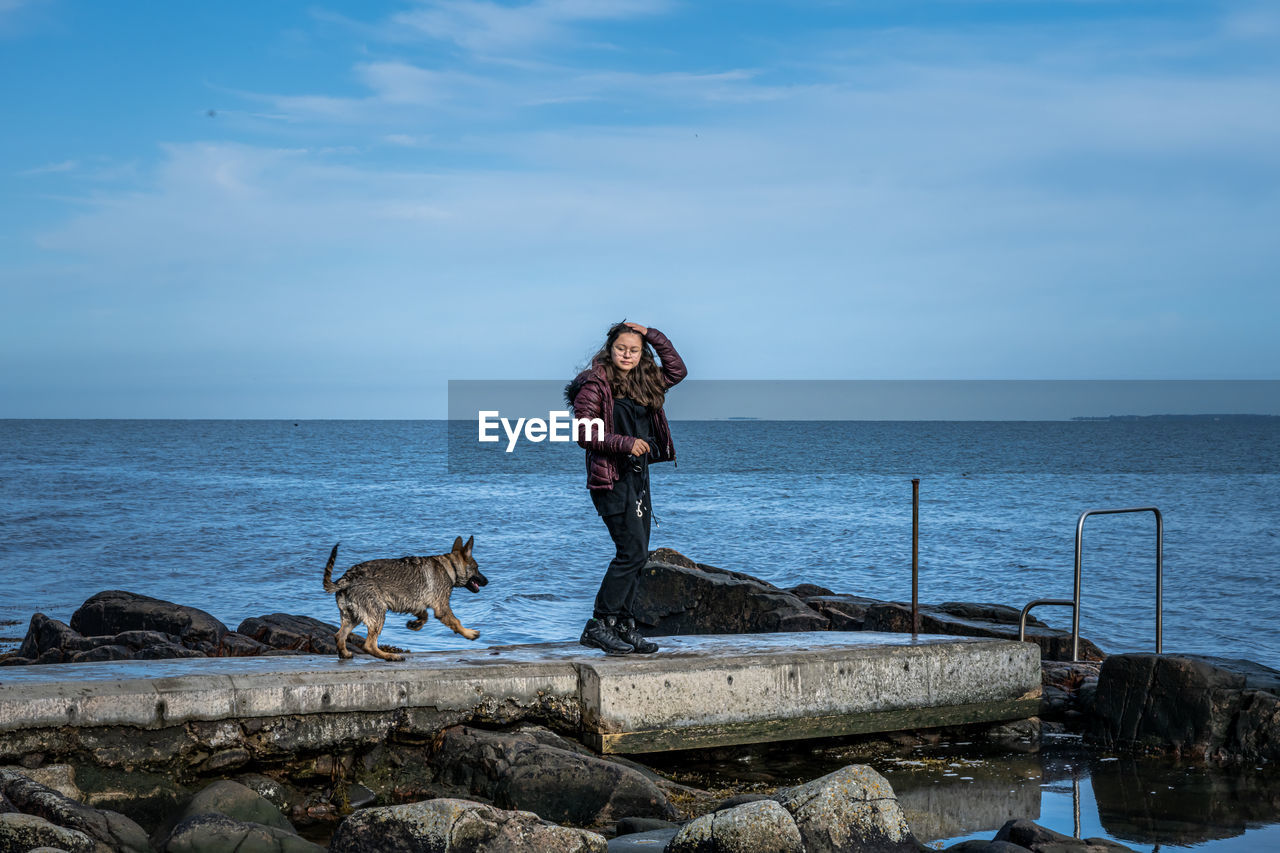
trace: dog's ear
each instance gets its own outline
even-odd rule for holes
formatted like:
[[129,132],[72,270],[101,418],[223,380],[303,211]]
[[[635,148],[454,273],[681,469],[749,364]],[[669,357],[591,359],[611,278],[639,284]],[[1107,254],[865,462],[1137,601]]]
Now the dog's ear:
[[463,556],[467,558],[471,557],[474,540],[474,536],[470,536],[462,550]]
[[459,552],[463,550],[463,541],[460,536],[457,536],[453,544],[452,549],[453,552]]

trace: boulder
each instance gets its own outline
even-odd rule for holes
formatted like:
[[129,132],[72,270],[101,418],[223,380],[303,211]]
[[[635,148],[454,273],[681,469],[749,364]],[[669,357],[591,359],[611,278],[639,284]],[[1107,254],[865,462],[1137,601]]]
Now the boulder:
[[681,826],[674,822],[653,818],[627,817],[617,821],[614,830],[616,836],[653,832],[660,830],[678,830]]
[[542,820],[535,814],[524,811],[506,811],[468,800],[444,798],[403,805],[365,809],[348,816],[337,828],[329,848],[330,853],[492,853],[607,853],[607,843],[603,837],[589,831],[558,826]]
[[945,848],[944,853],[1027,853],[1027,848],[1006,841],[970,840]]
[[843,853],[848,850],[863,853],[917,853],[920,846],[911,833],[889,781],[866,765],[849,765],[828,775],[793,788],[780,791],[774,796],[793,818],[803,840],[805,853]]
[[694,562],[673,549],[663,548],[652,551],[642,572],[634,613],[646,635],[748,633],[825,630],[830,626],[827,618],[810,608],[797,596],[758,578]]
[[686,824],[667,844],[664,853],[806,853],[806,848],[793,816],[775,800],[760,800],[704,815]]
[[76,783],[74,768],[67,764],[52,764],[36,768],[28,768],[17,766],[3,766],[0,770],[8,771],[14,774],[23,776],[70,799],[78,801],[83,800],[83,794]]
[[237,853],[324,853],[326,848],[303,839],[290,831],[255,823],[239,821],[221,814],[205,813],[185,819],[176,826],[162,849],[166,853],[223,853],[228,850]]
[[531,811],[551,821],[589,825],[625,817],[674,818],[675,812],[660,787],[649,777],[630,767],[597,757],[584,748],[535,725],[508,732],[494,732],[457,726],[442,731],[432,762],[438,768],[436,782],[452,792],[483,798],[502,808]]
[[40,848],[60,850],[66,853],[98,853],[99,849],[96,841],[84,833],[59,826],[35,815],[12,812],[0,814],[0,853],[26,853]]
[[1042,720],[1075,722],[1091,712],[1101,664],[1093,661],[1065,662],[1042,660],[1042,696],[1038,715]]
[[999,831],[993,841],[1011,844],[1038,853],[1135,853],[1131,848],[1109,840],[1100,838],[1077,839],[1040,826],[1029,820],[1023,819],[1008,821]]
[[116,853],[151,853],[151,847],[146,833],[135,822],[116,812],[96,809],[77,802],[14,771],[0,770],[0,791],[20,812],[40,817],[61,827],[79,832],[91,838],[104,849]]
[[883,603],[878,600],[859,596],[830,594],[826,595],[801,596],[806,605],[828,619],[830,630],[845,631],[863,631],[867,612],[872,605]]
[[[989,637],[1017,640],[1020,610],[1002,605],[949,602],[939,605],[920,605],[919,610],[919,632],[925,634]],[[862,630],[908,633],[913,629],[910,605],[894,602],[881,602],[868,607]],[[1072,656],[1071,632],[1050,628],[1035,619],[1029,619],[1026,634],[1027,640],[1040,646],[1043,660],[1070,661]],[[1082,637],[1080,641],[1080,655],[1082,660],[1102,661],[1106,656],[1094,643]]]
[[294,833],[294,828],[278,807],[248,787],[238,782],[222,779],[209,785],[196,794],[183,810],[179,821],[202,814],[214,813],[223,815],[244,823],[255,823]]
[[1280,760],[1280,672],[1249,661],[1185,655],[1125,654],[1109,657],[1100,671],[1088,734],[1092,740],[1107,747],[1161,750],[1196,758],[1232,757],[1268,761]]
[[[273,649],[318,654],[337,655],[335,636],[338,630],[338,626],[307,616],[279,613],[274,613],[256,617],[252,617],[241,622],[236,632]],[[362,647],[365,637],[360,634],[352,634],[348,642],[348,648],[358,654],[364,654]]]
[[221,642],[228,631],[225,625],[205,611],[134,593],[118,590],[110,590],[94,594],[72,615],[71,628],[85,636],[112,636],[131,631],[154,631],[175,636],[179,645],[213,656],[218,655]]
[[[10,663],[78,663],[130,659],[164,659],[207,656],[204,647],[199,641],[196,648],[183,645],[183,638],[176,634],[150,629],[128,629],[118,633],[86,635],[66,624],[38,613],[33,616],[19,653]],[[269,649],[249,638],[231,633],[223,633],[217,654],[260,654]]]
[[62,622],[37,612],[31,618],[27,633],[17,653],[19,657],[34,660],[38,659],[47,651],[55,649],[70,653],[80,652],[93,648],[95,644],[87,642],[81,634]]
[[791,587],[787,587],[785,591],[804,599],[816,596],[831,596],[836,594],[833,590],[817,585],[809,583],[802,583]]

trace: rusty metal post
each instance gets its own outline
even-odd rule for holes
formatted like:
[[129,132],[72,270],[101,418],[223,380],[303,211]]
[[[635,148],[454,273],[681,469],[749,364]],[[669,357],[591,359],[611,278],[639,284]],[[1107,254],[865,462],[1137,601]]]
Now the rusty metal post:
[[916,639],[919,629],[918,592],[918,549],[919,527],[919,478],[912,478],[913,494],[913,520],[912,543],[912,630],[913,640]]

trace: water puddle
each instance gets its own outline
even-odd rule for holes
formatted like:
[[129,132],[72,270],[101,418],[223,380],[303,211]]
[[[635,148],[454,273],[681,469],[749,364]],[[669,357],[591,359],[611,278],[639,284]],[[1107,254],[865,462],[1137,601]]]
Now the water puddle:
[[682,781],[711,789],[761,792],[811,779],[850,763],[869,763],[890,780],[918,840],[940,849],[971,838],[989,840],[1008,819],[1027,818],[1066,835],[1107,838],[1141,851],[1178,847],[1213,853],[1235,851],[1280,850],[1280,767],[1263,765],[1212,765],[1096,752],[1083,746],[1077,737],[1048,738],[1039,752],[1017,753],[974,742],[959,741],[897,748],[881,743],[783,745],[749,750],[717,750],[658,759],[663,771]]

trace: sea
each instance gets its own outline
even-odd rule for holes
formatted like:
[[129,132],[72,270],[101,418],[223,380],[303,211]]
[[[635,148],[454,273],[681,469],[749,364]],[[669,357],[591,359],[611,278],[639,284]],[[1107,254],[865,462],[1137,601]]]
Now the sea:
[[[583,450],[571,443],[531,445],[517,468],[499,444],[476,453],[473,426],[451,430],[449,421],[119,420],[4,420],[0,430],[0,652],[17,646],[34,612],[65,621],[96,591],[122,589],[204,609],[234,629],[246,618],[281,611],[337,622],[335,603],[320,581],[331,546],[341,542],[336,573],[366,559],[446,552],[456,537],[475,537],[474,555],[490,582],[478,595],[456,589],[452,605],[463,623],[480,631],[479,646],[577,639],[614,548],[586,490]],[[699,562],[753,575],[783,587],[809,582],[843,593],[908,602],[912,589],[913,479],[918,479],[918,565],[921,602],[991,602],[1019,607],[1035,598],[1072,598],[1076,521],[1087,510],[1155,506],[1163,519],[1163,650],[1248,659],[1280,669],[1280,417],[1072,421],[673,421],[677,462],[651,466],[655,520],[650,547],[668,546]],[[1156,648],[1157,527],[1154,513],[1090,516],[1083,534],[1081,631],[1109,653]],[[416,634],[403,627],[406,619],[391,618],[382,642],[415,651],[455,649],[471,645],[434,621]],[[1035,614],[1054,626],[1070,628],[1070,610],[1045,607]]]

